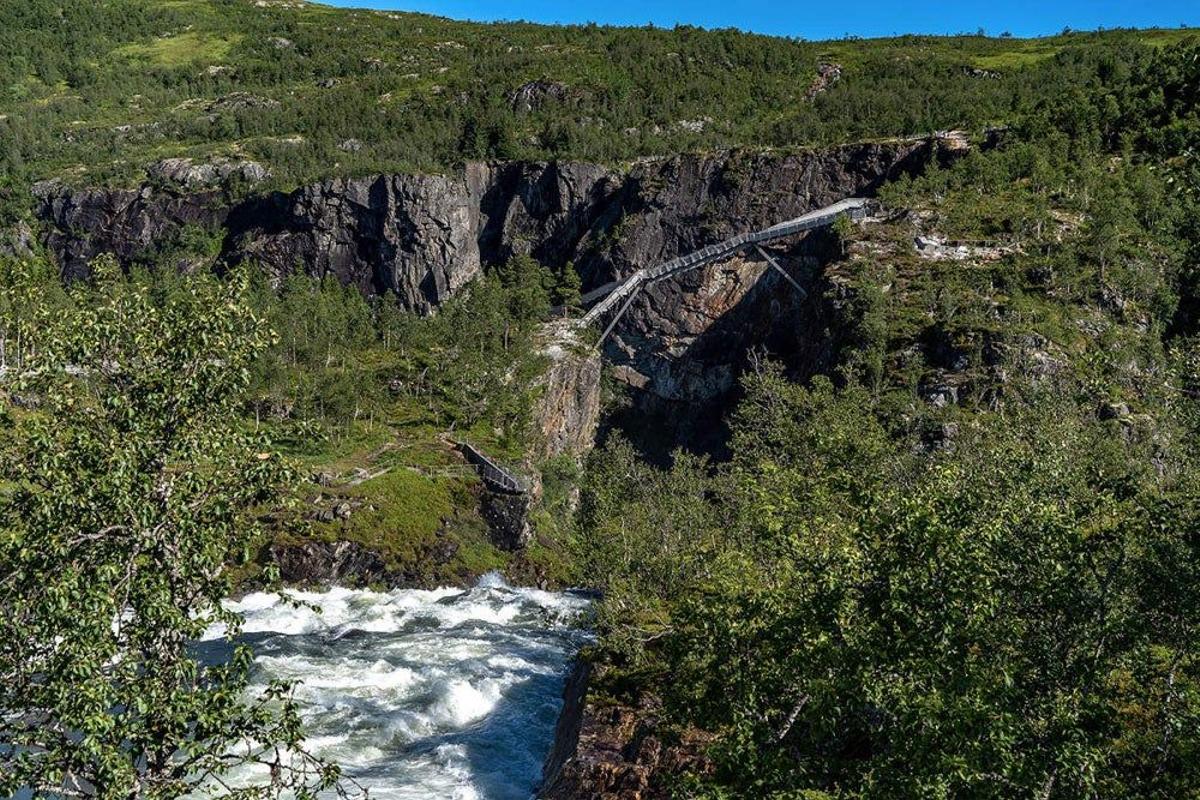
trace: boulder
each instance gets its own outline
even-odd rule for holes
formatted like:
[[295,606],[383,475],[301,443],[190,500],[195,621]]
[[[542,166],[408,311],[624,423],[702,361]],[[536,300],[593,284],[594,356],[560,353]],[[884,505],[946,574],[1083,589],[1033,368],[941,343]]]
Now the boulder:
[[269,556],[278,566],[281,579],[290,584],[317,586],[342,585],[362,585],[389,581],[389,575],[382,557],[377,553],[356,542],[349,541],[327,542],[314,540],[296,544],[273,544],[269,549]]
[[0,256],[15,258],[29,258],[33,256],[36,245],[35,237],[32,228],[23,220],[19,220],[6,229],[0,229]]
[[553,103],[561,103],[569,97],[569,90],[566,84],[554,81],[539,80],[527,82],[510,92],[508,99],[513,110],[518,113],[530,113]]

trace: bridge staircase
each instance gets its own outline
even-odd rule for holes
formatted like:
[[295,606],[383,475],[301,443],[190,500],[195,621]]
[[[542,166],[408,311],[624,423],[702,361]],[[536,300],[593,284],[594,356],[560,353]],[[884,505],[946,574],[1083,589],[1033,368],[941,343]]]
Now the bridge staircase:
[[726,260],[745,248],[753,247],[800,292],[805,292],[760,245],[765,244],[810,230],[831,225],[844,216],[854,220],[867,216],[868,200],[864,198],[849,198],[764,229],[741,234],[648,268],[639,269],[623,280],[608,283],[583,295],[581,301],[584,306],[595,303],[577,323],[581,328],[594,324],[620,304],[619,308],[599,338],[597,347],[605,340],[629,308],[642,289],[679,274]]

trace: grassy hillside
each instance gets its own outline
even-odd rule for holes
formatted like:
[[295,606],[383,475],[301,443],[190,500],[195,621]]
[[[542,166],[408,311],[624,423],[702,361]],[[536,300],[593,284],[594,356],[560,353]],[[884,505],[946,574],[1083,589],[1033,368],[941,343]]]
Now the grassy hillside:
[[[1129,50],[1150,49],[1188,37],[1192,30],[1164,30],[1073,33],[1037,40],[972,36],[802,42],[731,31],[464,23],[418,14],[343,10],[292,0],[102,0],[88,4],[57,0],[1,0],[0,5],[0,186],[22,199],[29,182],[51,176],[91,183],[140,179],[147,162],[175,156],[252,158],[271,167],[276,185],[288,186],[332,174],[440,169],[464,159],[494,157],[565,157],[614,162],[690,149],[741,146],[785,147],[928,132],[935,129],[1003,124],[1042,101],[1112,77],[1102,62],[1132,60]],[[819,64],[841,65],[840,79],[815,92]]]

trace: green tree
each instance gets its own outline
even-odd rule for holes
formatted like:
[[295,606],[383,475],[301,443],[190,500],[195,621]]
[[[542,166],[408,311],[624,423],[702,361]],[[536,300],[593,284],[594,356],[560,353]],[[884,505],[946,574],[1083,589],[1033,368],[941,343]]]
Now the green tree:
[[251,785],[226,791],[233,797],[309,796],[336,783],[339,770],[306,754],[298,712],[286,684],[273,684],[259,697],[246,697],[251,654],[243,645],[218,664],[202,662],[191,646],[213,623],[223,623],[232,638],[241,621],[220,605],[231,589],[226,564],[246,556],[264,510],[274,507],[294,475],[268,444],[240,427],[237,413],[254,357],[270,343],[272,333],[244,302],[244,281],[197,277],[157,305],[146,287],[121,276],[112,260],[99,260],[95,287],[76,286],[66,312],[34,299],[40,343],[7,390],[26,399],[20,418],[7,411],[0,525],[0,764],[0,795],[31,787],[36,796],[82,796],[102,798],[173,798],[217,780],[236,767],[259,766]]
[[[864,479],[818,457],[846,431],[829,424],[829,399],[816,399],[823,427],[797,426],[789,452],[816,454],[807,469],[832,481],[793,474],[806,493],[789,492],[773,458],[739,474],[738,504],[751,509],[749,536],[782,557],[756,564],[762,545],[724,554],[702,586],[688,593],[672,614],[670,705],[683,717],[723,734],[718,752],[724,780],[757,794],[837,787],[844,797],[1180,797],[1195,791],[1200,689],[1197,599],[1194,486],[1162,496],[1142,461],[1104,431],[1064,419],[1022,417],[963,437],[953,452],[927,461],[915,475],[882,483]],[[876,454],[858,469],[884,470],[897,455]]]
[[574,555],[580,576],[606,593],[597,624],[605,633],[605,646],[628,662],[641,662],[646,657],[645,643],[664,635],[670,602],[707,572],[707,561],[727,543],[725,536],[728,521],[710,498],[719,488],[706,459],[678,451],[669,470],[647,464],[627,440],[616,438],[589,460]]
[[580,305],[582,293],[582,279],[575,267],[573,262],[568,262],[563,268],[554,292],[554,301],[557,305],[567,308],[574,308]]
[[56,271],[43,261],[21,261],[0,259],[0,378],[9,370],[22,371],[26,362],[37,350],[39,320],[50,309],[63,309],[69,302]]
[[552,273],[528,255],[517,255],[510,258],[499,270],[500,281],[508,297],[509,312],[514,320],[519,323],[525,323],[542,319],[550,309],[550,287],[554,281]]

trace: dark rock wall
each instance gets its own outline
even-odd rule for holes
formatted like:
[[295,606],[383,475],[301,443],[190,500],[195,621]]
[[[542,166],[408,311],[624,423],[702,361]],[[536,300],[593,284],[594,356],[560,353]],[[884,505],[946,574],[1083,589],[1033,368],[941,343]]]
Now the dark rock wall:
[[[161,182],[135,190],[71,189],[55,183],[38,188],[45,241],[69,278],[86,274],[88,260],[100,252],[113,252],[126,263],[143,259],[185,225],[199,225],[225,236],[220,264],[254,263],[278,281],[297,269],[318,277],[331,275],[370,294],[391,293],[410,309],[427,314],[479,276],[485,268],[520,252],[556,268],[572,262],[583,278],[585,290],[741,232],[762,228],[850,196],[870,195],[886,180],[920,171],[938,149],[933,140],[906,140],[791,153],[719,152],[640,161],[621,171],[587,163],[474,163],[448,175],[390,175],[333,179],[285,193],[258,195],[229,208],[220,189],[189,193]],[[818,370],[818,361],[830,346],[819,304],[803,298],[752,251],[736,259],[647,288],[605,346],[605,357],[639,398],[639,413],[661,409],[678,423],[707,431],[711,427],[699,410],[727,400],[751,346],[761,346]],[[773,250],[790,274],[803,279],[814,254],[812,245],[794,242]],[[810,296],[820,297],[820,286],[811,286]]]
[[249,204],[235,211],[237,219],[225,248],[228,263],[255,262],[277,280],[298,269],[319,277],[331,275],[370,294],[391,292],[408,307],[425,313],[444,301],[482,272],[476,239],[479,214],[461,176],[396,175],[356,179],[337,179],[302,188],[287,196],[276,196],[269,202]]
[[704,754],[712,738],[698,731],[687,730],[663,736],[661,703],[653,696],[645,695],[632,703],[609,700],[601,702],[589,695],[589,684],[603,675],[603,667],[594,669],[581,659],[574,666],[564,689],[564,703],[556,728],[554,744],[543,766],[543,782],[537,796],[546,800],[664,800],[676,796],[672,786],[686,774],[703,775],[711,773],[712,765]]
[[43,242],[57,258],[64,277],[70,279],[86,277],[90,260],[103,253],[112,253],[124,264],[134,263],[152,253],[185,226],[194,225],[213,230],[223,227],[229,215],[229,203],[222,191],[210,191],[183,194],[157,189],[148,184],[137,189],[71,189],[56,182],[35,185],[36,213],[44,228]]
[[516,495],[486,490],[482,494],[480,501],[481,514],[488,526],[490,539],[500,549],[511,552],[519,551],[530,543],[533,533],[528,520],[528,513],[533,499],[527,494]]
[[580,658],[573,664],[564,686],[563,705],[557,721],[552,747],[543,765],[543,776],[540,797],[552,796],[561,778],[564,767],[576,756],[583,719],[589,680],[592,668],[587,660]]
[[397,577],[390,574],[381,556],[374,551],[356,542],[346,541],[331,542],[312,541],[288,545],[271,545],[268,556],[278,566],[281,579],[291,585],[311,586],[356,585],[368,585],[381,582],[393,583]]
[[787,154],[718,153],[642,161],[621,172],[588,163],[473,163],[449,175],[389,175],[333,179],[285,193],[257,195],[230,208],[224,190],[187,192],[174,185],[148,183],[137,189],[74,189],[55,183],[39,185],[37,214],[45,226],[45,240],[69,277],[85,274],[87,262],[98,253],[111,252],[127,263],[143,257],[184,224],[225,231],[224,262],[253,261],[278,278],[299,268],[315,276],[332,275],[369,293],[393,292],[407,307],[427,312],[469,283],[485,266],[524,252],[554,267],[573,261],[590,287],[741,231],[766,226],[844,197],[873,191],[881,182],[902,172],[918,170],[932,150],[928,141],[915,141],[854,145],[824,151]]

